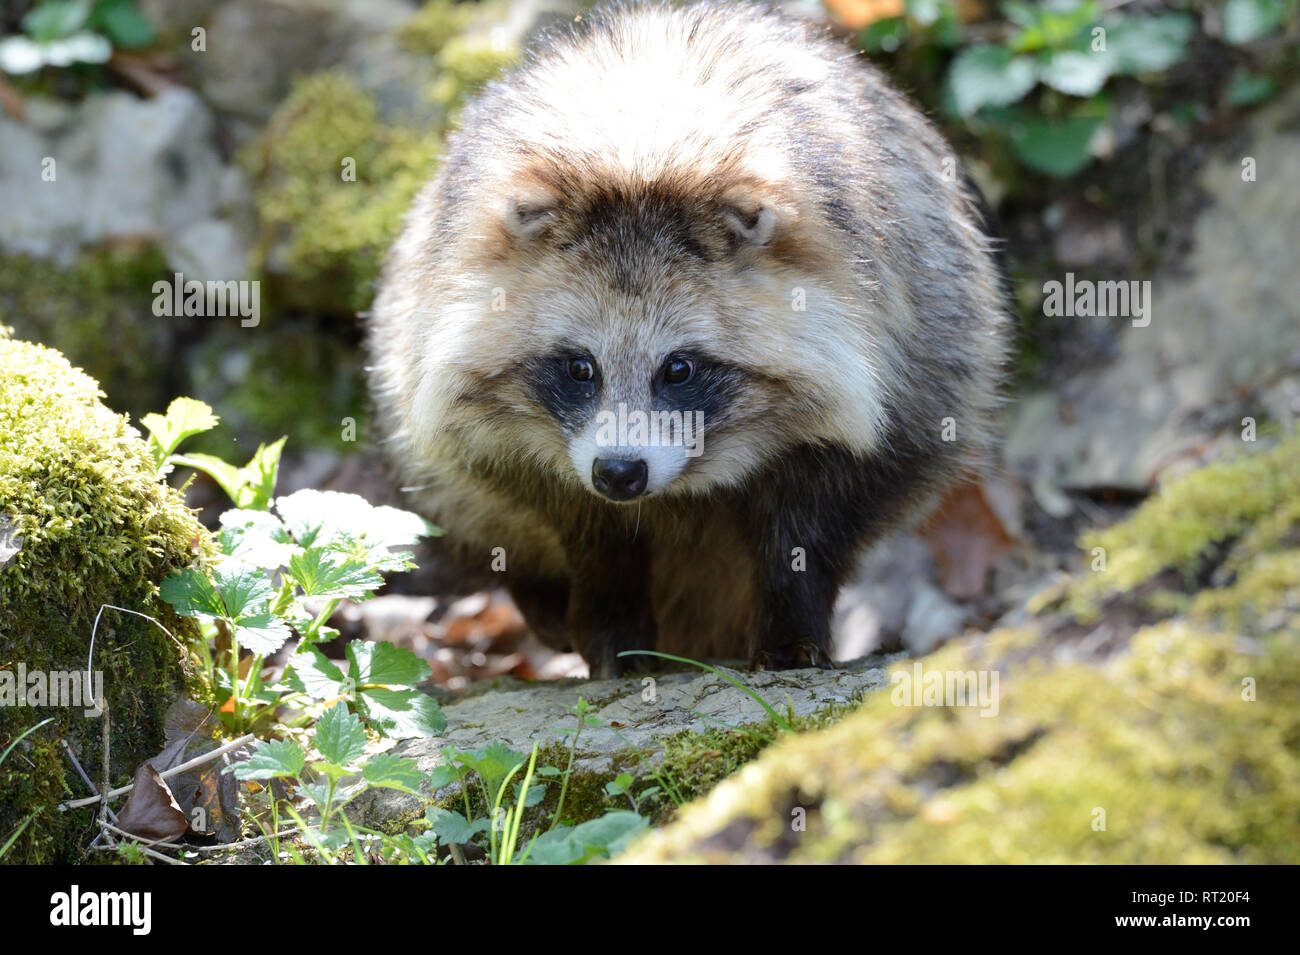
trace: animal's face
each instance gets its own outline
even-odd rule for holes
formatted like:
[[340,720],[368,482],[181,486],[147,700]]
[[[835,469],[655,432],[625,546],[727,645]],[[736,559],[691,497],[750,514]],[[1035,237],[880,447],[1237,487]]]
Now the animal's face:
[[[838,438],[829,428],[876,426],[872,368],[828,345],[839,336],[840,298],[821,281],[817,248],[778,197],[749,186],[717,191],[677,184],[566,192],[560,187],[543,188],[493,206],[468,232],[478,266],[473,321],[449,323],[425,341],[442,354],[441,363],[463,369],[456,396],[461,445],[485,460],[522,459],[614,502],[634,502],[648,495],[705,493],[719,485],[742,486],[762,463],[792,445]],[[846,367],[852,381],[864,381],[868,400],[855,402],[844,385]],[[444,387],[431,375],[419,387]]]
[[575,478],[591,491],[615,502],[634,501],[646,495],[699,488],[729,475],[713,444],[716,437],[723,451],[736,444],[758,378],[740,362],[729,359],[728,335],[709,297],[709,283],[697,275],[665,279],[659,295],[649,296],[609,287],[604,275],[568,276],[566,289],[559,295],[542,294],[532,302],[531,326],[539,332],[538,349],[518,366],[530,400],[542,411],[562,448]]

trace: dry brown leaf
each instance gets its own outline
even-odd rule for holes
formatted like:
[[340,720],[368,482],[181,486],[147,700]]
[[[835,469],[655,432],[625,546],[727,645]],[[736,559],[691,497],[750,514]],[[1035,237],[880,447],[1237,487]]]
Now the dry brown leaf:
[[951,598],[965,600],[985,595],[990,571],[999,558],[1013,547],[1014,539],[990,504],[981,485],[974,483],[964,483],[950,490],[919,530],[919,534],[931,548],[939,568],[941,587]]
[[117,821],[118,827],[146,841],[170,841],[184,834],[188,828],[188,819],[174,797],[166,782],[154,767],[145,762],[136,770],[132,791]]

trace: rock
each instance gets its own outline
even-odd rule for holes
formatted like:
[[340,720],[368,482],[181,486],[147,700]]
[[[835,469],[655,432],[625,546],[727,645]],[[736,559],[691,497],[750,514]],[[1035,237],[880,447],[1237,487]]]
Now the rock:
[[908,651],[913,654],[924,654],[930,652],[940,644],[961,634],[968,615],[966,610],[946,597],[942,591],[926,582],[921,581],[909,607],[903,631],[903,642]]
[[18,532],[17,527],[13,519],[8,514],[0,514],[0,568],[9,563],[18,553],[22,546],[23,538]]
[[[130,778],[136,766],[161,748],[165,710],[187,683],[185,654],[178,641],[199,639],[196,625],[181,619],[156,597],[156,585],[174,569],[189,564],[208,538],[175,491],[157,478],[146,444],[126,419],[100,404],[97,385],[52,349],[0,338],[0,514],[6,515],[7,539],[22,544],[0,567],[0,642],[6,666],[0,673],[0,739],[10,741],[48,715],[55,721],[31,734],[0,766],[0,833],[11,834],[31,811],[40,811],[4,858],[7,863],[71,861],[78,856],[91,814],[87,810],[59,813],[54,806],[69,794],[88,795],[60,743],[66,742],[98,781],[103,722],[78,699],[16,705],[18,670],[25,669],[29,694],[37,674],[52,687],[65,684],[59,675],[84,674],[89,656],[92,672],[99,672],[111,726],[110,773],[115,785]],[[124,607],[154,620],[105,609],[90,655],[91,633],[104,604]]]
[[840,592],[832,625],[836,659],[843,660],[853,659],[882,649],[893,650],[901,648],[912,608],[922,588],[937,578],[937,573],[931,551],[920,538],[911,534],[900,534],[872,549],[863,556],[853,578]]
[[[784,737],[661,830],[651,832],[616,861],[628,863],[970,863],[1151,864],[1300,862],[1296,806],[1300,777],[1300,436],[1271,448],[1257,447],[1168,484],[1130,519],[1084,540],[1108,552],[1107,571],[1077,575],[1037,598],[1017,625],[950,644],[937,654],[893,668],[890,691],[870,694],[859,709],[828,729]],[[932,674],[944,684],[968,673],[974,706],[954,696],[924,697]]]
[[[626,767],[641,773],[664,760],[666,740],[684,732],[697,734],[713,728],[761,724],[768,715],[762,706],[743,691],[715,674],[691,671],[599,681],[569,680],[530,684],[508,678],[473,685],[471,692],[442,708],[448,724],[444,733],[436,738],[403,741],[392,752],[415,759],[423,773],[442,762],[440,750],[448,746],[464,751],[501,743],[518,752],[529,752],[534,742],[549,748],[560,738],[553,731],[574,726],[572,708],[581,697],[590,703],[599,726],[582,732],[574,763],[575,775],[582,778],[584,788],[596,791]],[[898,657],[868,657],[831,670],[811,669],[770,672],[723,671],[754,690],[785,715],[788,707],[796,717],[811,717],[835,707],[842,708],[885,685],[885,665]],[[387,790],[375,790],[361,796],[368,819],[393,819],[408,813],[419,801],[414,797]]]
[[[189,230],[213,217],[228,194],[226,168],[216,149],[213,116],[196,94],[182,87],[171,87],[148,101],[118,91],[90,97],[74,108],[54,107],[37,98],[25,124],[0,116],[0,136],[6,147],[0,154],[0,250],[71,264],[83,248],[110,242],[158,241],[184,253],[175,265],[212,266],[214,255],[219,267],[228,270],[247,260],[247,240],[239,233],[224,229],[215,252],[196,257],[196,244],[214,240],[213,225],[197,237]],[[52,182],[43,175],[52,167]],[[246,265],[237,274],[247,276]]]
[[259,124],[265,121],[287,93],[293,77],[335,67],[346,61],[353,51],[392,34],[414,13],[413,5],[402,0],[343,0],[230,0],[218,6],[206,24],[207,51],[183,54],[194,70],[201,94],[219,110]]
[[[1023,401],[1013,418],[1006,451],[1008,460],[1029,479],[1044,507],[1059,513],[1063,503],[1047,485],[1066,490],[1112,489],[1145,493],[1161,476],[1162,471],[1181,456],[1199,455],[1208,436],[1221,435],[1238,443],[1242,417],[1264,418],[1277,413],[1268,395],[1300,377],[1300,270],[1295,269],[1293,249],[1300,245],[1300,193],[1292,186],[1300,175],[1300,88],[1252,117],[1246,124],[1244,149],[1211,159],[1195,186],[1213,199],[1195,225],[1195,250],[1178,272],[1159,273],[1151,281],[1153,305],[1149,327],[1132,327],[1125,319],[1059,318],[1050,321],[1076,322],[1125,321],[1118,358],[1108,366],[1079,372],[1048,392]],[[1256,162],[1257,179],[1243,181],[1243,158]],[[1129,280],[1138,276],[1111,275],[1107,278]]]
[[212,281],[246,280],[249,274],[248,249],[244,238],[232,223],[219,219],[208,219],[185,226],[168,236],[162,246],[170,267],[188,279],[193,278],[203,282]]

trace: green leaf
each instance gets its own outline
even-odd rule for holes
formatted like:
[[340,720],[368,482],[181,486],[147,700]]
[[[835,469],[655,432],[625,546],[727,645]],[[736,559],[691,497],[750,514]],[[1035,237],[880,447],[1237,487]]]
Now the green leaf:
[[1068,178],[1083,169],[1091,160],[1090,147],[1093,137],[1103,121],[1096,117],[1078,117],[1060,121],[1052,121],[1037,117],[1031,117],[1011,126],[1010,133],[1012,145],[1018,158],[1028,167],[1058,178]]
[[290,637],[290,630],[285,622],[268,611],[242,617],[234,623],[234,638],[241,647],[257,655],[264,657],[276,652]]
[[631,841],[648,828],[648,820],[636,813],[625,810],[609,811],[598,818],[569,829],[558,827],[540,836],[533,845],[527,861],[533,864],[567,865],[584,863],[593,858],[607,857],[625,848]]
[[394,739],[423,738],[439,735],[445,727],[445,718],[437,702],[430,696],[417,690],[367,689],[358,694],[358,705],[372,725],[386,737]]
[[392,753],[380,753],[370,759],[363,767],[363,777],[371,786],[396,789],[418,795],[420,783],[425,776],[419,772],[415,759],[399,757]]
[[1005,106],[1020,100],[1033,88],[1038,78],[1033,61],[1027,57],[1014,55],[1004,47],[989,45],[978,45],[967,48],[955,58],[948,75],[948,84],[960,117],[969,117],[985,106]]
[[333,545],[342,542],[363,543],[368,550],[381,551],[390,547],[412,546],[420,537],[441,534],[440,530],[413,513],[386,506],[375,507],[358,495],[340,492],[306,489],[275,500],[275,507],[294,538],[305,547]]
[[355,684],[346,680],[341,670],[314,647],[293,653],[289,660],[283,681],[294,690],[305,693],[315,700],[327,700],[351,694]]
[[1011,47],[1015,52],[1028,52],[1044,49],[1064,49],[1077,41],[1080,36],[1095,20],[1098,14],[1098,5],[1094,2],[1078,2],[1072,1],[1041,4],[1030,7],[1027,19],[1022,13],[1021,18],[1027,20],[1012,42]]
[[169,405],[165,416],[146,414],[140,422],[149,434],[149,446],[157,467],[161,467],[167,458],[188,437],[210,430],[218,424],[219,420],[208,405],[194,399],[181,397],[174,400]]
[[171,463],[191,467],[204,472],[213,478],[238,508],[264,509],[269,505],[278,473],[279,460],[286,438],[282,438],[270,446],[260,445],[248,465],[238,468],[215,456],[205,454],[171,455],[168,459]]
[[70,36],[85,24],[90,14],[91,8],[91,0],[47,0],[32,8],[23,18],[22,25],[25,32],[38,42],[46,42]]
[[271,741],[258,741],[256,748],[248,760],[234,765],[233,770],[235,776],[240,779],[263,779],[297,777],[303,770],[305,763],[305,755],[296,741],[290,740],[273,740]]
[[481,749],[456,754],[457,761],[480,776],[484,783],[487,791],[495,795],[504,780],[516,766],[524,764],[528,758],[525,754],[516,752],[500,743],[495,743]]
[[1033,25],[1037,22],[1039,14],[1034,4],[1017,0],[1003,0],[1001,7],[1002,14],[1012,23],[1021,27],[1028,27]]
[[208,576],[197,568],[187,568],[174,572],[159,585],[159,596],[174,608],[178,614],[211,618],[225,616],[225,606]]
[[[326,805],[330,800],[331,788],[328,781],[323,779],[304,782],[302,789],[312,800],[318,808],[323,812]],[[330,836],[336,836],[340,834],[337,829],[327,834],[326,843]],[[338,808],[337,798],[331,808],[331,813]],[[322,763],[313,765],[323,768]]]
[[411,651],[387,642],[372,642],[361,640],[350,641],[345,651],[350,662],[349,674],[359,686],[377,684],[391,686],[413,686],[428,678],[432,672],[428,664]]
[[905,0],[905,10],[908,17],[922,26],[930,26],[939,20],[945,9],[949,5],[941,0]]
[[1104,55],[1065,50],[1045,53],[1039,59],[1039,77],[1045,84],[1067,94],[1087,98],[1101,90],[1109,77],[1111,61]]
[[1185,58],[1189,41],[1195,30],[1195,21],[1188,15],[1177,12],[1167,12],[1145,17],[1118,18],[1105,23],[1105,49],[1097,54],[1109,61],[1109,69],[1112,74],[1130,75],[1165,71]]
[[213,455],[196,453],[187,455],[173,454],[166,459],[169,463],[193,468],[209,475],[222,489],[231,500],[237,502],[244,481],[241,469],[236,467]]
[[305,596],[329,598],[361,597],[369,594],[383,584],[383,578],[359,559],[347,558],[318,547],[313,547],[290,557],[288,571],[303,589]]
[[98,0],[91,18],[91,25],[104,33],[116,46],[124,48],[138,48],[150,46],[155,40],[155,31],[152,24],[140,11],[133,0]]
[[889,17],[874,21],[860,35],[859,44],[867,53],[892,53],[898,50],[909,35],[907,23],[904,17]]
[[1227,41],[1235,45],[1242,45],[1261,38],[1275,31],[1281,23],[1285,12],[1285,0],[1228,0],[1222,13],[1224,36]]
[[613,797],[627,793],[634,781],[632,776],[627,773],[621,773],[616,778],[605,785],[605,792]]
[[228,509],[219,516],[220,528],[218,540],[223,552],[227,555],[265,569],[274,569],[287,564],[290,558],[299,550],[289,539],[288,534],[277,517],[264,510],[242,509]]
[[475,835],[487,830],[490,821],[484,818],[477,819],[471,824],[461,813],[431,806],[426,812],[426,819],[430,824],[431,831],[435,833],[442,844],[469,844]]
[[1268,76],[1253,74],[1239,67],[1234,74],[1226,90],[1226,97],[1232,105],[1240,107],[1252,106],[1271,98],[1277,92],[1277,83]]
[[[545,796],[547,786],[544,782],[530,786],[524,802],[525,808],[530,808],[541,802]],[[520,790],[522,786],[522,781],[517,783],[512,787],[513,799],[518,802]]]
[[220,594],[225,608],[225,616],[233,620],[252,615],[259,615],[268,610],[268,601],[274,591],[266,572],[259,567],[234,559],[227,559],[211,568],[213,583]]
[[315,735],[315,746],[326,761],[341,766],[348,766],[360,758],[363,752],[366,740],[365,730],[359,718],[349,710],[345,703],[339,702],[328,708],[317,721]]
[[240,496],[234,499],[239,507],[263,510],[269,507],[275,488],[280,460],[287,436],[282,437],[270,445],[260,444],[250,461],[242,470],[243,484],[240,489]]
[[429,786],[432,791],[440,789],[462,778],[463,770],[459,767],[448,764],[434,767],[428,775]]

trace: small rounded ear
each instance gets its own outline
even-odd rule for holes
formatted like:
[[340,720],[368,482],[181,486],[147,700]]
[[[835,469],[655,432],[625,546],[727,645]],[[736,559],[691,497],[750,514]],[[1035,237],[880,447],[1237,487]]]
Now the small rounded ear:
[[504,215],[504,224],[508,231],[517,238],[527,241],[537,238],[546,230],[553,220],[556,209],[554,202],[548,199],[515,197],[507,200]]
[[757,247],[767,246],[772,240],[779,223],[778,212],[769,206],[758,204],[741,205],[730,203],[723,209],[723,219],[742,242]]

